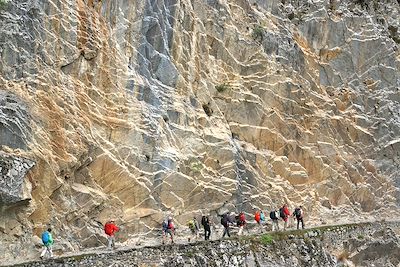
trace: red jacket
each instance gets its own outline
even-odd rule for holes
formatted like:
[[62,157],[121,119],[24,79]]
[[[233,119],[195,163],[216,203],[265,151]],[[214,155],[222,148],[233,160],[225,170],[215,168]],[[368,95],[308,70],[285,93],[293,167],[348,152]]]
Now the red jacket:
[[283,211],[287,218],[288,217],[290,216],[290,212],[288,208],[289,207],[284,207]]
[[105,224],[104,229],[105,233],[110,236],[113,236],[115,232],[119,231],[119,228],[114,224],[109,222]]

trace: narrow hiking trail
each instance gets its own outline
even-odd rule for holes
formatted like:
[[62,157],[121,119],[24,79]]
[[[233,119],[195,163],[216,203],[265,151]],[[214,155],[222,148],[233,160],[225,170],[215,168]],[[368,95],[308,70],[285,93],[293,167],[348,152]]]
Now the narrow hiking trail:
[[[235,230],[232,237],[223,239],[217,237],[223,234],[220,229],[213,234],[213,239],[209,241],[199,240],[192,242],[187,241],[188,236],[178,235],[175,244],[160,245],[161,239],[149,239],[154,245],[147,245],[151,242],[141,245],[128,245],[126,246],[119,244],[115,250],[109,250],[105,247],[98,247],[75,252],[64,253],[52,259],[12,262],[0,266],[4,267],[9,266],[104,266],[149,266],[146,264],[157,264],[152,266],[162,266],[163,262],[164,253],[170,256],[175,256],[182,260],[185,257],[189,258],[194,257],[203,250],[212,249],[220,252],[225,249],[229,250],[223,253],[239,253],[240,249],[232,250],[232,246],[243,246],[243,253],[248,248],[249,244],[258,246],[268,246],[272,245],[274,249],[279,249],[279,244],[287,241],[302,240],[307,243],[311,239],[317,239],[324,243],[320,248],[340,246],[339,244],[344,244],[354,237],[358,238],[372,236],[371,233],[377,233],[383,230],[391,229],[393,236],[399,239],[400,231],[400,221],[392,221],[388,222],[370,222],[351,224],[324,225],[319,227],[314,227],[302,230],[289,229],[286,231],[255,233],[258,229],[254,227],[245,232],[244,236],[237,236]],[[141,257],[145,265],[135,265],[130,261],[134,260],[140,262]],[[148,259],[146,255],[151,255],[152,261],[146,262]],[[105,258],[111,265],[104,264]],[[164,266],[185,266],[184,265],[166,265]],[[160,262],[156,263],[158,257]]]

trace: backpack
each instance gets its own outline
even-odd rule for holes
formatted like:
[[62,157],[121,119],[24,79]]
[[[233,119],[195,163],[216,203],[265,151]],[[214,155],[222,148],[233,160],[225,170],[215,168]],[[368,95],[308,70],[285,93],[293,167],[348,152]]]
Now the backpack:
[[276,215],[276,212],[275,211],[271,211],[270,214],[270,218],[273,220],[277,220],[278,219]]
[[228,216],[227,215],[223,215],[221,219],[221,224],[225,226],[228,222]]
[[261,220],[261,216],[259,211],[258,210],[255,214],[255,217],[254,217],[257,222],[259,222]]
[[237,222],[237,226],[244,226],[246,223],[246,218],[244,213],[240,213],[239,216],[239,221]]
[[189,220],[187,223],[188,227],[192,230],[195,230],[196,226],[195,227],[195,222],[193,220]]
[[174,225],[172,221],[173,220],[169,221],[168,222],[167,230],[168,229],[174,230]]
[[279,209],[279,213],[281,218],[285,218],[286,216],[284,212],[284,211],[283,207]]
[[260,216],[261,221],[265,221],[265,217],[264,213],[261,213]]
[[300,208],[296,208],[294,212],[294,213],[296,217],[296,218],[300,218],[302,214],[301,213],[301,212]]
[[50,232],[46,231],[42,233],[42,241],[45,246],[49,241],[50,239],[49,233]]
[[162,223],[162,227],[163,231],[166,231],[168,228],[168,223],[165,219]]

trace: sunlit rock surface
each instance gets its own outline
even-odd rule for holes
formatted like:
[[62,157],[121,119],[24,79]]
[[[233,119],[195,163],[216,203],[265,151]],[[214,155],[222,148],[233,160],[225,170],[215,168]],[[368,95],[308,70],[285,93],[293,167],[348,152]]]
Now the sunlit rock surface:
[[[10,202],[2,196],[6,187],[1,187],[0,243],[4,258],[29,257],[35,253],[33,247],[41,231],[50,224],[56,231],[58,249],[69,250],[100,245],[104,241],[101,224],[111,217],[123,224],[124,240],[140,234],[154,235],[165,214],[174,214],[178,224],[184,225],[189,216],[209,212],[214,216],[223,210],[252,212],[255,207],[266,209],[288,203],[291,209],[298,204],[304,205],[309,223],[369,220],[399,211],[400,163],[400,106],[399,1],[248,1],[244,0],[218,1],[160,0],[156,1],[90,0],[14,0],[0,6],[0,115],[1,167],[12,159],[23,159],[24,168],[17,166],[19,196]],[[1,172],[1,185],[9,184],[10,176]]]

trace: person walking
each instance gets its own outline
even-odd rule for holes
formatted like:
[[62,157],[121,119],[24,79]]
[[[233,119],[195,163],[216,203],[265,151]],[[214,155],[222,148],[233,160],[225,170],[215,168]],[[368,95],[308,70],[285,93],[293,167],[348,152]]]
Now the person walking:
[[225,235],[229,235],[227,236],[230,237],[229,227],[231,222],[229,218],[229,217],[228,213],[224,213],[226,214],[223,214],[221,220],[221,224],[223,225],[224,229],[223,235],[222,238],[226,237],[225,236]]
[[211,225],[209,217],[209,215],[205,215],[207,216],[202,216],[202,218],[201,223],[204,229],[204,232],[205,240],[209,240],[211,235]]
[[54,242],[54,241],[51,234],[52,230],[51,228],[48,228],[47,231],[46,231],[42,233],[42,243],[43,241],[44,248],[40,256],[41,259],[44,259],[47,253],[50,256],[48,257],[53,258],[54,254],[53,256],[52,246]]
[[115,221],[116,220],[111,220],[107,222],[104,227],[104,231],[107,236],[108,241],[108,245],[107,248],[110,249],[115,249],[115,233],[119,231],[119,227],[116,226]]
[[303,221],[304,216],[304,212],[302,206],[300,206],[296,208],[295,209],[293,213],[293,217],[295,217],[297,221],[297,229],[299,229],[300,222],[301,222],[302,228],[303,230],[304,228],[304,219]]
[[[194,218],[190,220],[187,222],[187,224],[192,234],[194,240],[198,239],[199,235],[199,225],[197,220],[196,217],[192,217]],[[191,241],[191,237],[189,237],[188,240],[189,243]]]
[[279,231],[279,214],[276,209],[275,209],[270,212],[270,218],[272,221],[272,231]]
[[164,219],[162,223],[162,240],[163,238],[162,242],[163,246],[166,242],[167,235],[168,225],[168,219]]
[[238,223],[237,224],[238,228],[239,226],[238,236],[241,236],[243,233],[244,228],[246,224],[246,218],[244,213],[242,212],[240,212],[238,217],[239,219]]
[[265,220],[265,217],[262,211],[260,210],[256,210],[254,217],[255,220],[262,234],[263,230],[263,220]]
[[287,204],[284,204],[282,208],[280,208],[280,216],[284,222],[284,229],[285,231],[288,225],[288,222],[290,214],[290,212],[288,208]]
[[175,224],[174,226],[173,218],[171,217],[169,217],[167,221],[167,229],[166,234],[169,235],[170,235],[171,243],[172,244],[174,244]]
[[195,236],[197,240],[199,238],[199,234],[200,228],[199,223],[196,217],[194,215],[193,220],[195,227]]
[[261,225],[264,225],[266,222],[265,214],[264,211],[260,210],[260,216],[261,222],[260,220]]

